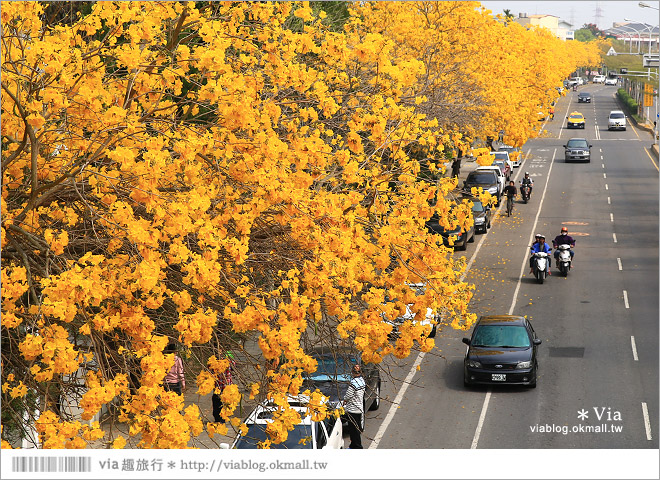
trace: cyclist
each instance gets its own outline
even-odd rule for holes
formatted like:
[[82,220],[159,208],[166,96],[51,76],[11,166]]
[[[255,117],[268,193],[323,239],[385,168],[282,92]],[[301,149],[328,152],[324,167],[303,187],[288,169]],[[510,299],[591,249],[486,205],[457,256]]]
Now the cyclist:
[[507,197],[507,215],[510,216],[513,208],[513,200],[517,195],[517,191],[514,180],[510,181],[508,186],[505,187],[503,192]]

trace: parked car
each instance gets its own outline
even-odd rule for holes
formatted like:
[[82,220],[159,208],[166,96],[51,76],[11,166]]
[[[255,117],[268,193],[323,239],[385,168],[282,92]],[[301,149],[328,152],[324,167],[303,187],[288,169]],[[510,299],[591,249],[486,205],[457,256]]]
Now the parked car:
[[567,128],[580,128],[585,129],[585,118],[580,112],[574,111],[568,117],[567,124]]
[[612,85],[616,86],[618,82],[618,79],[615,77],[609,77],[605,79],[604,84],[607,85]]
[[488,166],[480,166],[475,169],[475,171],[492,171],[497,175],[499,184],[499,195],[502,195],[504,189],[506,185],[506,177],[498,166],[492,164]]
[[582,138],[573,138],[569,139],[566,145],[564,145],[565,151],[565,162],[574,161],[583,161],[590,162],[590,150],[591,146],[586,139]]
[[472,203],[472,211],[474,222],[475,233],[486,233],[491,226],[492,211],[490,206],[483,204],[479,198],[467,194],[461,197],[461,200],[467,200]]
[[522,152],[520,147],[515,147],[508,145],[503,144],[499,146],[498,151],[494,152],[497,160],[499,158],[498,155],[502,152],[507,152],[512,167],[519,167],[522,163]]
[[[349,347],[315,347],[307,353],[317,361],[317,371],[304,375],[303,389],[308,388],[313,391],[318,388],[325,396],[329,397],[329,404],[335,408],[340,406],[352,377],[351,372],[352,366],[356,364],[361,365],[366,387],[364,398],[364,410],[377,410],[380,405],[380,398],[381,384],[380,371],[376,365],[368,363],[363,363],[358,351]],[[366,415],[362,415],[363,429]],[[347,421],[344,415],[342,421],[345,426]]]
[[475,241],[475,228],[472,224],[467,230],[459,226],[451,230],[447,230],[439,224],[439,216],[434,214],[426,223],[426,227],[430,233],[441,235],[445,246],[453,246],[455,250],[466,250],[467,244]]
[[464,385],[483,384],[522,384],[533,388],[537,385],[538,362],[537,348],[541,343],[530,323],[525,317],[512,315],[481,316],[475,326],[470,338],[463,338],[463,342],[468,345],[464,360]]
[[511,161],[507,162],[503,160],[494,160],[492,164],[494,166],[495,166],[499,167],[501,171],[504,175],[506,179],[506,181],[509,181],[512,171],[512,170],[510,166]]
[[626,121],[625,114],[621,110],[615,110],[610,112],[608,120],[608,130],[621,129],[625,131],[626,129]]
[[[514,167],[513,162],[511,159],[511,155],[509,150],[505,149],[501,149],[490,153],[495,156],[495,160],[501,160],[505,162],[509,167],[512,173]],[[511,148],[511,152],[517,151],[511,147]]]
[[494,172],[490,171],[481,171],[475,170],[470,172],[464,182],[463,190],[471,191],[471,187],[481,187],[483,190],[488,192],[492,195],[497,197],[497,204],[499,204],[500,196],[501,192],[500,187],[500,183],[498,179],[498,175]]
[[[340,449],[344,447],[343,436],[343,429],[341,420],[334,415],[330,414],[322,421],[314,421],[307,411],[309,397],[302,395],[288,397],[289,405],[300,414],[302,420],[290,430],[286,441],[278,444],[270,443],[270,449]],[[266,429],[279,407],[271,401],[265,401],[258,405],[248,416],[244,422],[248,429],[245,434],[239,434],[231,445],[232,449],[259,449],[259,443],[269,439]],[[221,443],[220,448],[230,448],[227,443]]]
[[[399,329],[404,322],[409,321],[416,325],[417,320],[415,320],[416,314],[411,311],[415,304],[406,304],[406,312],[402,315],[392,320],[383,315],[383,319],[393,327],[389,337],[392,339],[397,339],[400,335]],[[427,308],[425,318],[420,320],[419,323],[427,328],[426,336],[429,338],[435,338],[437,330],[437,325],[441,317],[430,308]],[[416,283],[407,285],[415,292],[416,296],[423,296],[426,290],[426,283]]]
[[578,93],[578,103],[591,103],[592,99],[592,97],[591,93],[587,92],[582,92]]
[[595,77],[594,75],[592,82],[595,83],[604,83],[606,78],[605,75],[596,75]]

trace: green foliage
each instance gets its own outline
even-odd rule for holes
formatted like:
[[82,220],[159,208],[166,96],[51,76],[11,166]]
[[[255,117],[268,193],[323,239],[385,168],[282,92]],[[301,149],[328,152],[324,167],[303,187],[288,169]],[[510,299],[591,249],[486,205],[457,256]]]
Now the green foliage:
[[588,42],[593,40],[596,38],[592,31],[586,28],[581,28],[583,29],[576,30],[574,36],[575,40],[583,42]]
[[639,105],[623,88],[619,88],[617,91],[618,98],[619,97],[628,113],[632,115],[637,115]]

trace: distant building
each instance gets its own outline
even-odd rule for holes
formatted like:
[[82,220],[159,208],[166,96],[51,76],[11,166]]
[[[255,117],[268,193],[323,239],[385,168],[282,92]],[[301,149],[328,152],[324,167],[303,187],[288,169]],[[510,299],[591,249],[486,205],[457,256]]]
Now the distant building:
[[624,42],[628,47],[628,52],[618,52],[621,53],[641,53],[645,51],[657,52],[658,48],[659,28],[650,24],[633,22],[614,22],[612,27],[604,31],[605,35],[613,37]]
[[514,20],[519,24],[528,28],[532,26],[539,26],[547,29],[558,38],[562,40],[574,39],[574,35],[573,26],[569,23],[560,19],[554,15],[540,14],[529,15],[526,13],[519,13],[519,17]]

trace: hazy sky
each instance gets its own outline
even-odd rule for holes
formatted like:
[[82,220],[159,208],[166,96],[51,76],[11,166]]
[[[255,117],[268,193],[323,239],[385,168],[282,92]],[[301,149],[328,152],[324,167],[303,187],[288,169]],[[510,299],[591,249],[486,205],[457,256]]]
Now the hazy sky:
[[505,9],[509,9],[517,18],[519,13],[536,14],[548,14],[557,16],[561,19],[573,24],[576,29],[580,28],[586,23],[596,23],[600,29],[612,28],[612,22],[623,22],[625,18],[641,23],[658,25],[659,19],[659,13],[657,9],[660,5],[659,1],[647,1],[643,2],[655,7],[656,9],[638,7],[639,0],[631,1],[582,1],[578,0],[562,1],[528,1],[512,0],[510,1],[481,1],[482,5],[496,14],[501,13]]

